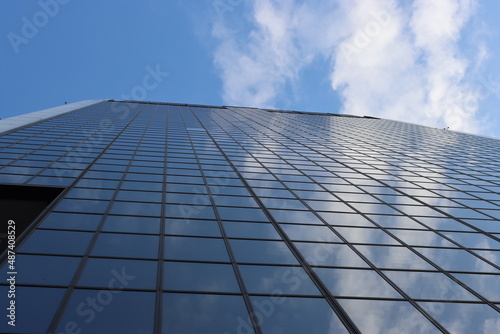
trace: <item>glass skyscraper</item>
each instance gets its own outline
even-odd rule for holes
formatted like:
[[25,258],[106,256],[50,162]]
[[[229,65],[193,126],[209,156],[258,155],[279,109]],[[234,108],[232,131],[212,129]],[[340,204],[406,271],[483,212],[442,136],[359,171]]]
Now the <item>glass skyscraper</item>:
[[0,271],[0,333],[266,333],[500,333],[500,140],[369,117],[263,109],[128,101],[85,101],[0,121],[0,182],[2,202],[2,265]]

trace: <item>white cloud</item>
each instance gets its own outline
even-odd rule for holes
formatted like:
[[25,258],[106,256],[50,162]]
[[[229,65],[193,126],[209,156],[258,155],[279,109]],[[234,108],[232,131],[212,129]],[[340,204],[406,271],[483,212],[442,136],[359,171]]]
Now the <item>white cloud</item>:
[[300,80],[300,72],[317,57],[329,60],[331,66],[325,69],[325,76],[330,78],[332,89],[338,93],[342,101],[342,112],[351,114],[376,116],[441,127],[449,126],[453,131],[480,132],[481,125],[478,115],[478,106],[481,99],[473,73],[478,70],[488,55],[486,46],[478,42],[476,54],[470,60],[461,52],[460,45],[464,28],[475,12],[477,0],[415,0],[411,3],[388,0],[348,0],[326,4],[322,1],[276,0],[255,0],[248,21],[252,29],[242,35],[235,33],[223,18],[216,21],[212,34],[219,42],[215,55],[215,63],[220,71],[223,84],[223,97],[226,104],[267,107],[273,105],[277,98],[283,96],[285,87]]
[[215,55],[215,63],[220,68],[223,82],[223,98],[226,103],[254,106],[269,106],[271,102],[280,91],[287,81],[293,81],[297,76],[297,68],[301,66],[303,60],[298,57],[298,53],[292,39],[293,35],[288,24],[293,6],[292,0],[275,3],[263,0],[256,0],[254,6],[253,27],[244,41],[239,41],[236,35],[220,21],[214,27],[213,35],[221,41]]

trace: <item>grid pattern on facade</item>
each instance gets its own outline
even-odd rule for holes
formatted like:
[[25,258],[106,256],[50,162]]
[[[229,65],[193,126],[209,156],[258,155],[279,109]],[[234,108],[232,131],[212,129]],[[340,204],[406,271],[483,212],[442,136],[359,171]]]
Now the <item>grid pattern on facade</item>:
[[[256,109],[121,103],[108,101],[13,131],[0,137],[0,183],[67,187],[21,239],[17,250],[19,318],[19,332],[96,332],[147,333],[154,332],[177,333],[217,332],[226,333],[321,333],[456,332],[495,333],[500,327],[500,142],[496,140],[385,120],[273,112]],[[6,295],[8,286],[3,280],[0,289]],[[13,330],[0,322],[0,331]],[[6,265],[0,271],[6,277]]]

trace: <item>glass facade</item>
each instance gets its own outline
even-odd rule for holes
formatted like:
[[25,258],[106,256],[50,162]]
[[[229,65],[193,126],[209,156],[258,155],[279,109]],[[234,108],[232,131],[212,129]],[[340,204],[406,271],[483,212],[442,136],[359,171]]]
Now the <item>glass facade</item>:
[[63,190],[15,241],[15,327],[8,324],[9,292],[12,288],[7,252],[3,254],[0,272],[1,333],[428,333],[500,333],[500,141],[493,139],[375,118],[247,108],[103,101],[8,131],[0,135],[0,183],[7,186],[43,187]]

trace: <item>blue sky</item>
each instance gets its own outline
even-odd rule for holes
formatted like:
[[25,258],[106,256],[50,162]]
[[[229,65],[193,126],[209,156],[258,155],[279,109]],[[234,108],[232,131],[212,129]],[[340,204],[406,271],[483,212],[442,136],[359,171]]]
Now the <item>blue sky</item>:
[[404,1],[382,0],[344,0],[332,1],[310,0],[223,0],[171,1],[149,0],[138,1],[54,0],[26,1],[4,0],[0,13],[0,34],[2,107],[0,117],[4,118],[86,99],[121,99],[130,98],[159,101],[221,105],[232,105],[370,115],[500,138],[500,24],[498,20],[500,2],[492,0],[420,0]]

